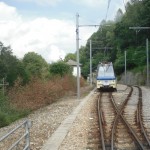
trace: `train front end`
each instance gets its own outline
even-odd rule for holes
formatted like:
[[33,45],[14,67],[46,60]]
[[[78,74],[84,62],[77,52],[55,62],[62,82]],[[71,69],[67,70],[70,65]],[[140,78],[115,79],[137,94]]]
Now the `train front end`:
[[117,81],[115,76],[113,67],[112,63],[101,63],[101,65],[100,63],[98,67],[97,78],[97,89],[112,89],[116,90],[117,88]]
[[105,89],[103,88],[107,89],[105,88],[111,88],[116,89],[117,83],[116,82],[116,78],[114,77],[104,77],[100,78],[97,78],[97,88],[99,89],[103,89],[101,88]]

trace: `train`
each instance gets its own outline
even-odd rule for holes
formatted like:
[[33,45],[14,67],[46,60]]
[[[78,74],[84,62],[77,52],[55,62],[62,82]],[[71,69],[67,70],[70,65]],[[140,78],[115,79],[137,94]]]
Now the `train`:
[[114,89],[112,90],[117,91],[117,80],[114,72],[113,63],[111,62],[100,62],[98,65],[97,70],[96,85],[98,90],[107,89]]

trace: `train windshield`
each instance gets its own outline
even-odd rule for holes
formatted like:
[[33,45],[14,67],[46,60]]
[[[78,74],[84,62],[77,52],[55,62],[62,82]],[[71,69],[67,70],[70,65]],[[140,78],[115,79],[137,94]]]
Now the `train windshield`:
[[102,65],[104,66],[100,66],[98,72],[98,76],[101,77],[114,77],[114,73],[113,66],[111,65]]

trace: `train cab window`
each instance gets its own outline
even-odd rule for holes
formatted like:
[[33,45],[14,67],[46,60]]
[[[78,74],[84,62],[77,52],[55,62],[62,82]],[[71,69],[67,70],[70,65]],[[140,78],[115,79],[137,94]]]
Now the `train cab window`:
[[99,67],[98,74],[99,77],[110,76],[112,76],[110,77],[114,76],[114,73],[113,66],[109,65],[107,65]]

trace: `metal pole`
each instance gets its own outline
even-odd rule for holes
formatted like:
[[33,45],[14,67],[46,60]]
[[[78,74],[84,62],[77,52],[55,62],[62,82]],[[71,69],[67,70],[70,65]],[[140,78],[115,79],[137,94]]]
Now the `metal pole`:
[[76,17],[76,44],[77,58],[77,99],[80,99],[80,83],[79,70],[79,15],[77,12]]
[[25,124],[25,131],[27,135],[25,137],[26,144],[27,150],[30,150],[29,146],[30,148],[30,137],[29,133],[30,135],[29,128],[30,130],[30,125],[31,123],[27,120]]
[[1,56],[2,46],[3,46],[1,42],[0,44],[0,54]]
[[127,84],[127,80],[126,67],[126,50],[125,52],[125,84]]
[[90,39],[90,84],[92,87],[92,41]]
[[147,62],[147,86],[149,86],[149,52],[148,39],[146,39],[146,48]]
[[5,86],[4,88],[5,84],[4,86],[5,81],[4,80],[5,80],[4,77],[2,82],[4,83],[2,83],[3,85],[3,96],[5,94],[4,92],[5,88],[4,90]]

